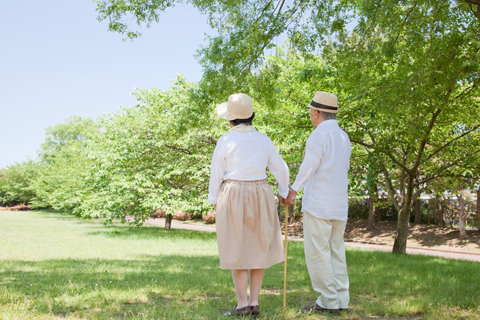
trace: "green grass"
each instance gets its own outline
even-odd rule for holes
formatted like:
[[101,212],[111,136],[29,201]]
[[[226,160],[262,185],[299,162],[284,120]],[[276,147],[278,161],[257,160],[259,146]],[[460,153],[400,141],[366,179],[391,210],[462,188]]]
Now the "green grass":
[[[162,228],[146,226],[139,228],[118,224],[104,226],[99,220],[86,221],[67,215],[51,212],[4,212],[0,213],[0,319],[221,319],[221,314],[235,306],[235,293],[229,270],[219,269],[215,234],[183,230],[166,231]],[[351,300],[350,311],[335,318],[356,319],[480,319],[480,263],[419,256],[397,256],[390,253],[348,249],[347,254],[351,287]],[[300,310],[302,304],[314,302],[317,295],[312,289],[305,263],[302,243],[290,242],[289,246],[288,277],[288,309],[282,311],[283,263],[267,269],[260,301],[262,319],[311,319],[334,318],[329,316],[304,314]]]

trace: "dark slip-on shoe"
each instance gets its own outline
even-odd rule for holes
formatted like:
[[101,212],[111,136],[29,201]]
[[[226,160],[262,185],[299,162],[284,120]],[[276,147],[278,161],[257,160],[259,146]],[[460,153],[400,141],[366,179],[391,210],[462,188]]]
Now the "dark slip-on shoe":
[[315,303],[311,305],[304,305],[303,308],[306,312],[307,311],[324,312],[336,315],[339,315],[339,309],[327,309],[320,306],[316,303]]
[[232,316],[243,317],[250,316],[252,309],[250,306],[248,306],[241,308],[237,308],[237,306],[236,305],[233,309],[223,314],[226,316]]
[[251,308],[251,316],[255,318],[259,316],[260,314],[260,312],[259,305],[253,305],[255,306],[250,306]]

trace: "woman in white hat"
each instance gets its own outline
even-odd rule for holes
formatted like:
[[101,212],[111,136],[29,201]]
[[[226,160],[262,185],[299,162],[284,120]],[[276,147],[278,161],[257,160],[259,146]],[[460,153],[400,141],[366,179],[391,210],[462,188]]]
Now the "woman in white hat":
[[[220,104],[217,108],[218,115],[229,122],[231,128],[229,132],[218,140],[212,159],[208,201],[215,206],[217,238],[221,269],[231,269],[238,301],[236,307],[224,314],[228,316],[259,316],[258,300],[262,284],[265,269],[284,260],[282,239],[273,190],[267,182],[266,167],[270,169],[277,181],[280,196],[284,198],[288,195],[289,172],[286,164],[277,151],[270,138],[256,131],[252,124],[254,116],[252,99],[246,94],[238,93],[230,96],[227,102]],[[247,300],[247,283],[250,282],[250,296]]]

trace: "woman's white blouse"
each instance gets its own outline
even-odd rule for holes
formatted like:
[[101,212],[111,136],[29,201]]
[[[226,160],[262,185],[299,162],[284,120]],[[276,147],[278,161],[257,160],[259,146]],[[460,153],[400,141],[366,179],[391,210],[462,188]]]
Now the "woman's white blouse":
[[207,202],[211,204],[216,204],[222,182],[229,179],[233,180],[248,181],[262,180],[267,178],[266,168],[268,167],[278,182],[279,195],[286,199],[288,194],[289,172],[288,167],[283,159],[278,153],[273,143],[269,137],[254,130],[247,132],[230,132],[220,138],[217,143],[212,159],[208,198]]

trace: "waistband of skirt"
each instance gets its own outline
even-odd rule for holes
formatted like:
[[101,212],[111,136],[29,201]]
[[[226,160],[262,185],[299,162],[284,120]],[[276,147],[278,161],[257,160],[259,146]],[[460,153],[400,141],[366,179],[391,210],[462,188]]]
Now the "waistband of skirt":
[[241,180],[227,179],[228,180],[224,180],[223,183],[228,183],[245,184],[250,184],[267,183],[267,179],[258,180],[246,181]]

